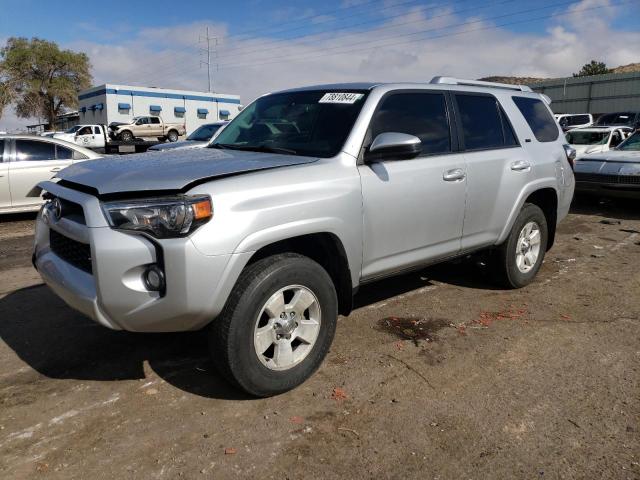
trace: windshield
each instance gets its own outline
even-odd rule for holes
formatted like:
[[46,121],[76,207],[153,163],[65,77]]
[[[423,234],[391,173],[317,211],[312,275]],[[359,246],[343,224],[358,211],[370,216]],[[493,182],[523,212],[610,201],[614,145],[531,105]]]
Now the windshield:
[[592,145],[605,144],[610,134],[609,131],[602,132],[586,131],[571,131],[566,134],[566,139],[569,144],[576,145]]
[[620,144],[617,148],[617,150],[630,151],[640,151],[640,133],[637,132],[627,138],[627,140]]
[[212,137],[215,132],[222,126],[220,125],[215,125],[211,124],[209,125],[202,125],[188,136],[185,140],[194,141],[209,141]]
[[596,125],[611,126],[630,125],[634,116],[634,114],[630,112],[623,112],[621,113],[617,113],[607,114],[602,116],[597,120]]
[[65,133],[72,134],[70,133],[74,133],[82,126],[78,125],[75,125],[77,126],[74,126],[65,131]]
[[220,133],[211,147],[264,151],[280,151],[292,154],[327,158],[335,156],[339,152],[347,138],[366,98],[367,91],[343,90],[339,92],[328,92],[324,90],[314,90],[283,93],[264,96],[258,99],[246,108],[230,123]]

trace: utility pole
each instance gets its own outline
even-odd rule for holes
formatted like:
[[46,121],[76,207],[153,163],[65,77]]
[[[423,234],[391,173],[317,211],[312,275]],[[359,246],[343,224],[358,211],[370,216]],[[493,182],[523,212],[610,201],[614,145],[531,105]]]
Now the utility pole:
[[204,38],[200,35],[199,42],[200,43],[206,42],[206,49],[202,47],[201,52],[206,53],[207,57],[207,61],[200,61],[200,66],[205,65],[207,66],[208,86],[208,92],[212,92],[211,66],[211,55],[212,51],[211,44],[214,40],[214,48],[213,53],[216,54],[217,41],[217,37],[210,37],[209,32],[209,28],[207,25],[206,30],[206,35]]

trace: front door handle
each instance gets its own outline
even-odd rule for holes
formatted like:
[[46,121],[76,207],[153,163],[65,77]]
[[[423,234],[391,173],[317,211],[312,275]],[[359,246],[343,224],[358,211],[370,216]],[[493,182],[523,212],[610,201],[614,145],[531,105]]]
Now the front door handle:
[[465,171],[459,168],[454,169],[443,172],[443,180],[446,181],[456,181],[463,180],[466,176]]
[[529,162],[522,160],[518,160],[520,161],[516,161],[511,164],[511,170],[516,171],[527,171],[531,168],[531,164]]

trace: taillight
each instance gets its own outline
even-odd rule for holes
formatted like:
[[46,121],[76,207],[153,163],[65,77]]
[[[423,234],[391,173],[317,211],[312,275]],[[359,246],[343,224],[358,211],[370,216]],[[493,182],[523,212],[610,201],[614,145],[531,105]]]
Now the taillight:
[[563,145],[567,159],[572,168],[574,167],[576,157],[577,153],[575,149],[569,145],[567,144]]

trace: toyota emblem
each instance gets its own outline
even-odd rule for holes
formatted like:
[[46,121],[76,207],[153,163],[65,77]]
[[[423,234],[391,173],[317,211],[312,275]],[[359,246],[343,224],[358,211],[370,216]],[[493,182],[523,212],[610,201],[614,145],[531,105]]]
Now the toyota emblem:
[[62,216],[62,205],[59,199],[55,198],[52,203],[52,207],[54,218],[59,221]]

